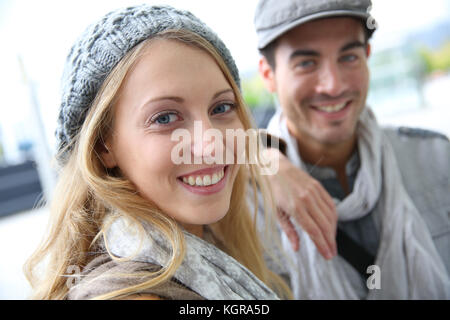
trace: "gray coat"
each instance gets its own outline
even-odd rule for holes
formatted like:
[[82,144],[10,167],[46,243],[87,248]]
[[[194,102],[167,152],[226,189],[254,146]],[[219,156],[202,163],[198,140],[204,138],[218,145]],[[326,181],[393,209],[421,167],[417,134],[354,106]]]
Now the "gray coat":
[[427,224],[437,249],[440,254],[449,274],[450,274],[450,143],[447,137],[430,131],[417,129],[403,128],[394,129],[390,128],[384,130],[394,149],[398,165],[404,182],[404,186],[418,210]]

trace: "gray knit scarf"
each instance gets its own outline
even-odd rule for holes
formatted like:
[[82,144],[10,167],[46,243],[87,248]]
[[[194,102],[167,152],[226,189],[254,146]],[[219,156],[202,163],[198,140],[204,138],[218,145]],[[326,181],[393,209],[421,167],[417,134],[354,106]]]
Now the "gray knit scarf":
[[[278,300],[277,295],[240,263],[213,245],[196,236],[184,231],[184,235],[186,246],[186,253],[182,263],[175,273],[174,277],[183,284],[208,300],[232,300],[236,299],[253,300]],[[146,262],[162,266],[166,265],[172,253],[171,246],[165,237],[153,227],[147,223],[143,223],[145,234],[142,239],[135,226],[122,216],[115,219],[108,229],[105,239],[106,246],[112,254],[118,257],[131,257],[133,261]]]
[[[380,289],[370,289],[366,299],[450,299],[450,281],[444,265],[435,247],[428,228],[404,187],[392,147],[379,126],[372,111],[366,108],[361,115],[357,130],[358,140],[358,149],[361,160],[361,164],[352,193],[341,202],[337,201],[338,218],[343,221],[357,219],[372,211],[381,221],[381,231],[379,248],[375,263],[381,269]],[[324,299],[355,299],[362,298],[366,291],[356,279],[360,279],[357,273],[340,255],[329,261],[325,260],[318,252],[308,235],[297,226],[301,243],[299,252],[293,252],[287,238],[283,234],[283,244],[294,261],[294,267],[289,270],[295,298]],[[295,165],[306,170],[298,152],[296,141],[288,132],[280,111],[269,124],[268,132],[277,135],[286,140],[288,147],[288,157]]]

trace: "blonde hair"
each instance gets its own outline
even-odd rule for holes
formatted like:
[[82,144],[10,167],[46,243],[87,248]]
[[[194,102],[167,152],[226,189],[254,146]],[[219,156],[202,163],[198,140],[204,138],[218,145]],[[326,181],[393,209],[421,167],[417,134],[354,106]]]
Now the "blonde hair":
[[[213,56],[234,91],[237,101],[237,113],[245,129],[254,127],[239,90],[224,61],[209,42],[194,33],[183,30],[167,30],[141,43],[127,53],[106,79],[92,104],[77,138],[71,155],[61,171],[50,209],[50,218],[49,233],[24,266],[25,273],[34,290],[32,299],[66,299],[68,294],[67,277],[68,269],[72,266],[84,267],[92,257],[86,255],[95,243],[106,233],[110,212],[116,212],[135,222],[144,221],[152,224],[170,241],[173,253],[170,262],[157,272],[146,274],[151,280],[98,297],[104,299],[125,297],[170,280],[183,260],[185,250],[182,230],[176,221],[157,209],[154,204],[140,196],[133,184],[119,174],[113,174],[106,169],[97,153],[98,145],[110,134],[113,127],[113,115],[114,103],[121,85],[130,69],[134,65],[148,43],[156,38],[177,40],[187,44],[201,48]],[[225,246],[224,250],[245,266],[270,287],[283,296],[291,298],[289,289],[280,277],[269,270],[264,261],[264,250],[258,234],[256,223],[258,206],[257,188],[264,194],[265,205],[273,204],[267,185],[258,171],[257,165],[249,164],[241,167],[234,182],[229,211],[223,219],[211,226],[214,234]],[[250,180],[254,193],[254,213],[250,212],[247,203],[247,189]],[[39,265],[45,262],[45,273],[39,275]]]

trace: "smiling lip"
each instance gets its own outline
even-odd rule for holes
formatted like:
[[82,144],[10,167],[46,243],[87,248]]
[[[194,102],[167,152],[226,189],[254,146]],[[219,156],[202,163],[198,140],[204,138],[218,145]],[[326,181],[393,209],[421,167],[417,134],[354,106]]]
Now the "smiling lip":
[[340,120],[345,117],[350,109],[350,106],[353,100],[349,100],[349,101],[342,103],[330,103],[326,105],[323,103],[319,106],[311,105],[311,108],[322,116],[329,120]]
[[[222,166],[216,166],[195,171],[185,175],[178,177],[177,180],[184,188],[191,192],[195,194],[204,195],[210,195],[216,193],[220,191],[225,187],[229,173],[229,166],[220,165]],[[183,181],[183,178],[188,180],[188,177],[203,177],[207,175],[219,175],[220,179],[219,181],[213,184],[200,186],[195,184],[193,185],[186,183],[188,181]],[[223,176],[220,177],[219,173],[223,171]]]
[[213,166],[206,168],[201,169],[187,173],[178,177],[181,178],[191,176],[197,176],[201,175],[212,174],[220,171],[226,167],[226,165],[216,165],[218,166]]

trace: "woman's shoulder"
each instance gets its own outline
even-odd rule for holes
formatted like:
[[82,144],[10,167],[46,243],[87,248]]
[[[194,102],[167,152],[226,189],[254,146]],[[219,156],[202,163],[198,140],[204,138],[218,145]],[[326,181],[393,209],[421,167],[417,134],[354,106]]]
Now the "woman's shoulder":
[[[119,261],[113,260],[109,254],[103,253],[94,257],[83,269],[79,275],[75,275],[68,292],[67,299],[72,300],[83,300],[92,299],[105,294],[139,285],[151,279],[152,274],[160,270],[160,266],[146,262],[141,262],[129,260],[125,261]],[[156,285],[149,288],[142,288],[135,292],[131,292],[120,299],[136,299],[143,300],[147,299],[190,300],[202,300],[202,297],[173,278],[173,279]]]

